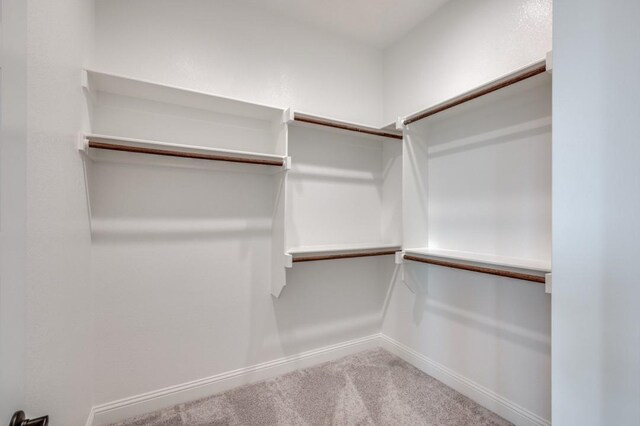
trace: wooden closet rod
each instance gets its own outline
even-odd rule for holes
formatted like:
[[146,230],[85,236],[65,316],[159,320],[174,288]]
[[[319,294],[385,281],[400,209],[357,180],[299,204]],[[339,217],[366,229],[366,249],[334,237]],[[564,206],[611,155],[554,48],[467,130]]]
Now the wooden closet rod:
[[217,154],[209,154],[169,150],[122,145],[88,140],[88,147],[90,148],[146,154],[195,159],[241,163],[274,166],[284,166],[284,160],[256,159]]
[[329,260],[342,259],[364,257],[391,255],[395,254],[397,250],[382,250],[378,251],[372,251],[349,253],[329,254],[304,256],[292,258],[292,262],[305,262],[314,261]]
[[414,261],[440,266],[464,270],[505,277],[529,281],[538,283],[545,284],[545,277],[510,271],[471,265],[437,260],[409,255],[404,255],[404,259]]
[[297,113],[294,113],[294,121],[330,127],[343,130],[351,131],[368,134],[376,136],[384,137],[402,140],[403,135],[389,132],[346,123],[306,115]]
[[425,118],[467,102],[485,95],[527,79],[533,77],[546,71],[546,62],[543,61],[542,63],[534,66],[534,68],[528,68],[507,77],[506,78],[477,89],[467,94],[450,100],[409,117],[404,120],[402,124],[407,125]]

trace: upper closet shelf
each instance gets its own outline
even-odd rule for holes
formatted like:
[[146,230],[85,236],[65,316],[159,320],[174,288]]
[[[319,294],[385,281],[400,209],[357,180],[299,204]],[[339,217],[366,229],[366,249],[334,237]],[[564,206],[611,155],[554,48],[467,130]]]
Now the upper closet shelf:
[[551,272],[551,266],[549,262],[530,259],[516,258],[487,254],[443,249],[426,248],[422,249],[404,249],[404,259],[459,269],[542,283],[545,283],[545,275]]
[[397,128],[402,128],[403,125],[407,125],[444,111],[501,89],[515,84],[551,70],[550,60],[541,60],[530,65],[503,76],[448,100],[442,102],[398,120]]
[[290,124],[299,125],[324,126],[338,131],[355,132],[365,136],[370,136],[378,138],[385,138],[396,139],[401,141],[403,137],[401,132],[372,127],[360,124],[341,121],[325,117],[298,112],[290,112],[289,121]]
[[281,156],[259,153],[202,147],[190,145],[175,144],[153,141],[101,135],[85,135],[81,142],[80,150],[91,157],[93,149],[116,151],[163,156],[227,162],[240,163],[286,168],[289,164],[288,158]]
[[291,262],[289,262],[288,267],[292,267],[291,263],[300,262],[327,260],[390,255],[392,255],[401,250],[400,245],[370,243],[368,244],[348,244],[326,245],[298,247],[290,249],[287,254],[290,258]]
[[235,99],[187,89],[173,86],[165,85],[123,76],[91,70],[86,70],[83,74],[83,85],[93,96],[97,92],[102,92],[176,105],[243,117],[264,120],[280,120],[285,109]]

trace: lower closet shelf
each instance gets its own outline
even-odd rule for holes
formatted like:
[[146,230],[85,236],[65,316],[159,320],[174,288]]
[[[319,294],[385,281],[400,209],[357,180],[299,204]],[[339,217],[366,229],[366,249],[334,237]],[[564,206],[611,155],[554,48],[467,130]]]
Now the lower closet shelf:
[[399,245],[385,244],[348,244],[298,247],[290,249],[287,253],[290,257],[292,263],[314,261],[378,256],[393,255],[402,249]]
[[551,272],[551,266],[549,262],[487,254],[443,249],[424,248],[424,249],[405,249],[403,259],[440,266],[488,274],[540,283],[544,284],[546,280],[545,276]]

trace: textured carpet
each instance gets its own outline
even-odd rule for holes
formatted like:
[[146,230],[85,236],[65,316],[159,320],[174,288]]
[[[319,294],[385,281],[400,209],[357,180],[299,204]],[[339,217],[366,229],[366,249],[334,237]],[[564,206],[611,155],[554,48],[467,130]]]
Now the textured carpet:
[[287,425],[510,425],[510,423],[400,359],[382,349],[373,349],[310,368],[297,371],[258,383],[241,387],[216,395],[113,424],[119,426]]

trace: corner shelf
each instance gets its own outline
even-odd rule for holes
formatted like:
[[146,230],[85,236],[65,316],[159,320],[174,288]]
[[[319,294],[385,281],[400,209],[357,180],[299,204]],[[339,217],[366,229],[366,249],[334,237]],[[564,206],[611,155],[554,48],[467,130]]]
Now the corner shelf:
[[280,167],[284,168],[288,163],[286,157],[268,154],[250,152],[185,145],[138,139],[101,135],[90,134],[84,136],[80,149],[91,157],[90,151],[95,149],[154,155],[217,161]]
[[404,250],[403,259],[447,267],[530,281],[545,284],[545,275],[551,272],[551,266],[549,262],[531,259],[516,258],[496,255],[443,249],[425,248]]
[[[400,245],[379,244],[372,243],[368,244],[346,244],[332,245],[314,246],[298,247],[290,249],[286,254],[290,257],[291,263],[340,259],[392,255],[401,250]],[[288,267],[293,266],[290,263]]]

